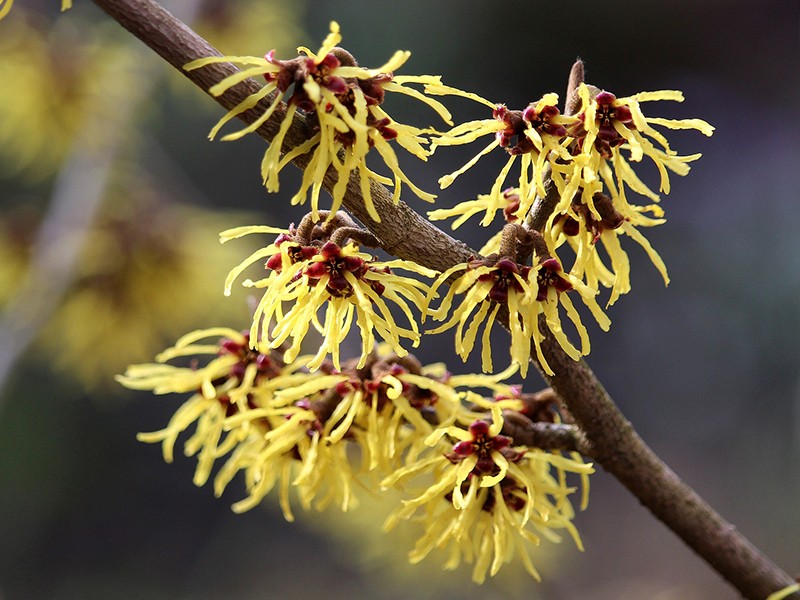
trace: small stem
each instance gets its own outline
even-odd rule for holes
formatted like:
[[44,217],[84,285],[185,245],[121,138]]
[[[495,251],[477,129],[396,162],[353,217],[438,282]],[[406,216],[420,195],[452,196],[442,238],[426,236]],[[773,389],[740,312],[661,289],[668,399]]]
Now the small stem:
[[518,226],[512,223],[508,223],[502,228],[501,240],[498,252],[498,258],[508,258],[517,263],[517,237]]
[[325,392],[322,399],[316,400],[312,405],[312,409],[321,423],[325,424],[331,418],[336,408],[342,400],[342,396],[337,393],[336,388],[331,388]]
[[310,245],[315,240],[329,238],[340,246],[348,238],[339,236],[338,241],[333,239],[335,232],[346,229],[355,234],[353,239],[364,240],[363,244],[372,247],[380,247],[379,243],[371,233],[359,227],[347,213],[340,211],[334,212],[323,210],[316,213],[308,213],[301,220],[296,230],[295,237],[305,245]]
[[538,230],[529,230],[528,232],[530,239],[530,248],[535,257],[537,266],[544,260],[551,257],[550,251],[544,238]]
[[592,457],[592,446],[577,426],[573,425],[544,422],[534,422],[517,411],[503,410],[504,422],[502,433],[512,438],[515,445],[523,445],[547,450],[570,451],[576,451],[587,457]]
[[551,177],[551,168],[548,163],[543,170],[543,174],[545,197],[543,198],[537,196],[527,217],[524,226],[530,231],[543,232],[549,219],[555,208],[561,200],[561,196],[554,182]]
[[341,66],[346,66],[357,67],[358,63],[354,56],[350,52],[343,48],[339,47],[334,47],[331,52],[340,62]]
[[[551,168],[548,163],[543,172],[545,194],[544,198],[537,197],[525,221],[525,227],[533,231],[543,232],[550,217],[561,199],[560,195],[551,177]],[[584,64],[581,59],[577,59],[570,71],[565,102],[565,115],[571,116],[577,113],[580,107],[580,99],[578,95],[578,89],[584,81]]]
[[339,227],[334,230],[330,237],[330,241],[340,246],[344,245],[349,238],[358,244],[372,248],[376,248],[380,247],[380,242],[370,231],[357,227]]
[[[318,220],[315,220],[312,213],[307,213],[301,220],[297,228],[295,235],[304,245],[310,245],[313,235],[313,229],[318,225]],[[327,219],[331,211],[319,211],[317,217],[319,219]]]
[[412,374],[417,375],[422,375],[422,364],[415,356],[411,354],[401,357],[394,354],[387,360],[404,367]]

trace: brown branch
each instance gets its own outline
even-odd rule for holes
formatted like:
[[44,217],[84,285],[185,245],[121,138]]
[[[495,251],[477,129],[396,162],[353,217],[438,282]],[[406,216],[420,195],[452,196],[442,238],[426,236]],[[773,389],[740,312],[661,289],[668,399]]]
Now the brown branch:
[[[620,412],[586,363],[572,361],[552,337],[548,336],[542,347],[546,360],[557,375],[549,379],[553,389],[566,403],[571,414],[591,442],[593,458],[613,475],[658,518],[747,598],[754,600],[764,600],[768,595],[793,583],[792,579],[754,546],[732,524],[727,522],[690,487],[684,482],[644,443],[631,424]],[[800,593],[789,597],[800,598]]]
[[[571,360],[549,333],[542,350],[557,376],[546,378],[557,394],[565,400],[571,413],[591,444],[596,461],[614,475],[647,507],[747,598],[764,600],[769,594],[792,584],[793,580],[762,554],[683,482],[648,448],[614,404],[600,383],[585,363]],[[404,204],[393,205],[389,191],[375,182],[371,182],[372,199],[383,220],[377,224],[368,217],[359,189],[357,176],[352,176],[348,184],[344,205],[378,237],[387,252],[439,271],[467,260],[471,253],[467,246],[445,234]],[[220,54],[169,13],[150,0],[94,0],[102,9],[178,69],[195,58]],[[219,64],[184,74],[204,91],[236,70],[231,64]],[[232,88],[217,100],[228,110],[259,88],[256,82],[250,80]],[[284,142],[288,148],[306,139],[305,124],[298,118]],[[273,138],[281,117],[280,113],[257,131],[268,141]],[[260,111],[256,108],[242,115],[244,122],[252,123]],[[335,174],[329,171],[324,184],[330,192],[335,181]],[[308,162],[306,155],[296,161],[301,168]]]

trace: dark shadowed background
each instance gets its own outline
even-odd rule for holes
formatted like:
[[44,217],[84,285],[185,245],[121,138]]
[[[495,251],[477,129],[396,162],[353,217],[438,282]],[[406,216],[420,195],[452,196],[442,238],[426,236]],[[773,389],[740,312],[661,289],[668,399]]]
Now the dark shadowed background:
[[[242,489],[233,489],[221,499],[192,485],[193,459],[164,464],[158,447],[137,443],[135,433],[162,428],[181,399],[120,390],[110,379],[130,362],[144,362],[192,326],[246,326],[246,296],[204,301],[187,281],[219,252],[213,231],[238,224],[286,225],[304,212],[287,204],[297,175],[282,178],[282,193],[268,196],[260,185],[258,167],[264,146],[259,137],[226,144],[205,140],[221,109],[114,25],[87,0],[77,0],[72,11],[59,15],[56,1],[16,2],[0,34],[0,210],[4,228],[0,304],[9,307],[24,278],[36,229],[56,196],[74,138],[60,139],[78,117],[58,112],[74,99],[66,93],[55,104],[13,106],[10,99],[36,65],[26,39],[13,39],[12,31],[24,26],[63,43],[50,51],[51,76],[41,76],[40,95],[52,98],[74,71],[86,70],[102,96],[141,97],[121,125],[101,125],[120,111],[87,111],[99,132],[121,137],[109,197],[91,219],[135,223],[144,237],[161,228],[167,247],[189,217],[165,226],[157,207],[178,200],[205,212],[179,267],[187,282],[172,290],[178,267],[158,270],[145,261],[137,280],[152,295],[114,301],[118,323],[92,305],[70,312],[62,309],[88,285],[107,298],[99,278],[80,278],[85,266],[77,268],[29,347],[10,333],[0,340],[3,352],[17,354],[0,393],[0,599],[437,598],[523,598],[625,600],[723,600],[737,594],[602,470],[593,477],[590,508],[576,519],[587,550],[581,554],[567,543],[540,549],[543,585],[504,571],[481,588],[469,583],[469,569],[441,575],[435,565],[403,567],[406,543],[379,533],[380,520],[349,520],[335,511],[284,522],[274,502],[238,517],[228,509]],[[668,265],[672,283],[666,288],[643,252],[630,242],[633,291],[609,310],[613,328],[606,335],[594,326],[589,363],[647,442],[718,510],[790,574],[800,575],[800,203],[799,103],[800,5],[794,1],[486,2],[431,0],[325,2],[310,0],[296,3],[230,2],[200,11],[209,39],[227,54],[262,53],[276,46],[285,57],[299,43],[316,49],[333,18],[341,23],[345,46],[365,65],[379,66],[398,48],[413,52],[402,73],[443,75],[448,83],[520,109],[549,90],[563,94],[570,65],[578,55],[587,62],[587,81],[622,96],[645,90],[683,89],[686,102],[645,105],[646,115],[705,119],[717,128],[712,138],[685,131],[669,137],[680,154],[704,153],[686,178],[672,177],[672,193],[663,200],[668,223],[646,234]],[[503,158],[490,155],[438,198],[443,208],[487,191]],[[426,166],[400,159],[413,180],[426,191],[478,150],[477,146],[462,151],[442,149]],[[447,358],[451,371],[478,369],[478,361],[458,365],[450,332],[424,341],[418,356],[426,363]],[[109,74],[101,68],[112,52],[84,50],[100,34],[117,45],[131,44],[134,54]],[[221,292],[223,273],[247,254],[242,244],[207,278]],[[448,103],[459,120],[484,116],[477,107],[456,99]],[[481,245],[485,231],[467,225],[458,231],[474,246]],[[186,0],[170,4],[177,15],[188,19],[198,8]],[[220,33],[238,10],[246,16],[231,35]],[[58,141],[66,148],[45,164],[43,152]],[[131,216],[121,208],[131,198],[144,208]],[[153,308],[168,287],[171,295],[164,311]],[[406,199],[420,212],[429,208],[406,191]],[[23,152],[37,135],[50,142]],[[177,332],[170,314],[188,317]],[[402,121],[403,101],[388,109]],[[532,390],[542,386],[533,373],[526,384]],[[492,339],[500,347],[507,339],[501,332]],[[226,210],[217,221],[209,209]],[[98,339],[81,340],[89,329]]]

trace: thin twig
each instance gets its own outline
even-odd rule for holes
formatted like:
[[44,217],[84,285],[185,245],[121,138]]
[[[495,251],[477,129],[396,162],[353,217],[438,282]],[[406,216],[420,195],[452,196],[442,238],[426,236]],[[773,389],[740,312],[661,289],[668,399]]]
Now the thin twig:
[[[793,583],[792,579],[763,555],[730,524],[723,519],[688,486],[683,482],[647,447],[615,405],[585,362],[571,360],[548,332],[543,348],[546,359],[557,375],[545,378],[565,402],[593,449],[597,462],[614,475],[647,507],[746,597],[755,600],[764,600],[768,595]],[[402,203],[393,205],[389,191],[375,181],[371,182],[372,199],[383,221],[376,224],[368,217],[359,188],[358,177],[350,177],[343,204],[380,239],[385,250],[399,257],[433,269],[442,270],[466,261],[472,253],[464,244],[448,236]],[[191,30],[151,0],[94,0],[100,7],[179,70],[194,58],[220,55]],[[205,91],[236,70],[232,65],[222,63],[184,74]],[[228,110],[260,87],[249,80],[231,88],[217,100]],[[305,125],[298,118],[285,141],[286,148],[305,140]],[[268,141],[273,137],[281,118],[279,113],[257,131]],[[256,108],[241,115],[244,121],[251,124],[263,108]],[[337,178],[331,168],[324,181],[326,189],[331,190]],[[309,159],[306,154],[295,161],[303,168]]]

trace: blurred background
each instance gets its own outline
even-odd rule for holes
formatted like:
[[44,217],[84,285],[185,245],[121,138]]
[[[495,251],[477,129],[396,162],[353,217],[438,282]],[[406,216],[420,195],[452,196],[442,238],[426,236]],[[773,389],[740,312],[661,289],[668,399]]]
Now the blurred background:
[[[733,590],[601,470],[593,477],[590,508],[576,519],[587,550],[581,554],[568,544],[543,546],[534,555],[545,582],[538,585],[510,568],[480,588],[469,583],[469,568],[445,574],[433,557],[415,568],[404,563],[412,539],[381,534],[381,507],[368,502],[357,514],[300,515],[290,526],[272,502],[238,517],[229,511],[239,489],[217,500],[209,489],[192,486],[193,458],[164,464],[158,447],[136,443],[135,433],[162,428],[182,399],[124,391],[112,379],[130,363],[145,362],[192,327],[247,326],[246,294],[222,297],[224,274],[253,249],[246,240],[220,247],[216,232],[231,226],[257,223],[284,226],[305,212],[287,204],[298,174],[282,175],[282,193],[267,197],[257,171],[265,145],[255,135],[234,143],[207,142],[207,132],[222,114],[218,106],[86,0],[60,15],[57,0],[17,0],[0,31],[0,599],[16,599],[419,598],[495,598],[709,600],[737,597]],[[556,6],[539,2],[248,0],[225,2],[177,0],[167,6],[226,54],[262,54],[273,48],[287,58],[300,43],[316,50],[333,18],[341,24],[345,44],[364,65],[379,66],[398,48],[413,52],[403,74],[440,74],[450,84],[520,109],[549,90],[563,93],[569,68],[577,55],[587,62],[587,80],[620,96],[646,90],[681,89],[687,101],[646,105],[646,115],[706,119],[717,128],[711,139],[690,131],[669,137],[680,154],[704,153],[687,178],[673,177],[665,225],[646,233],[669,267],[672,282],[667,289],[642,250],[630,241],[633,291],[608,311],[614,325],[606,335],[593,327],[590,365],[647,442],[708,501],[790,574],[800,575],[800,204],[799,118],[800,6],[796,1],[566,2]],[[446,207],[486,192],[504,158],[493,154],[440,195],[437,206]],[[463,164],[478,148],[440,152],[425,166],[401,159],[402,167],[421,188],[434,192],[437,178]],[[418,355],[426,363],[451,355],[452,332],[425,340]],[[479,107],[455,99],[449,103],[457,120],[485,117]],[[490,234],[476,225],[457,232],[476,248]],[[477,361],[460,366],[454,354],[448,365],[455,373],[478,369]],[[386,108],[401,121],[409,108],[401,102]],[[420,212],[430,208],[407,192],[405,198]],[[531,391],[543,386],[533,374],[525,384]]]

